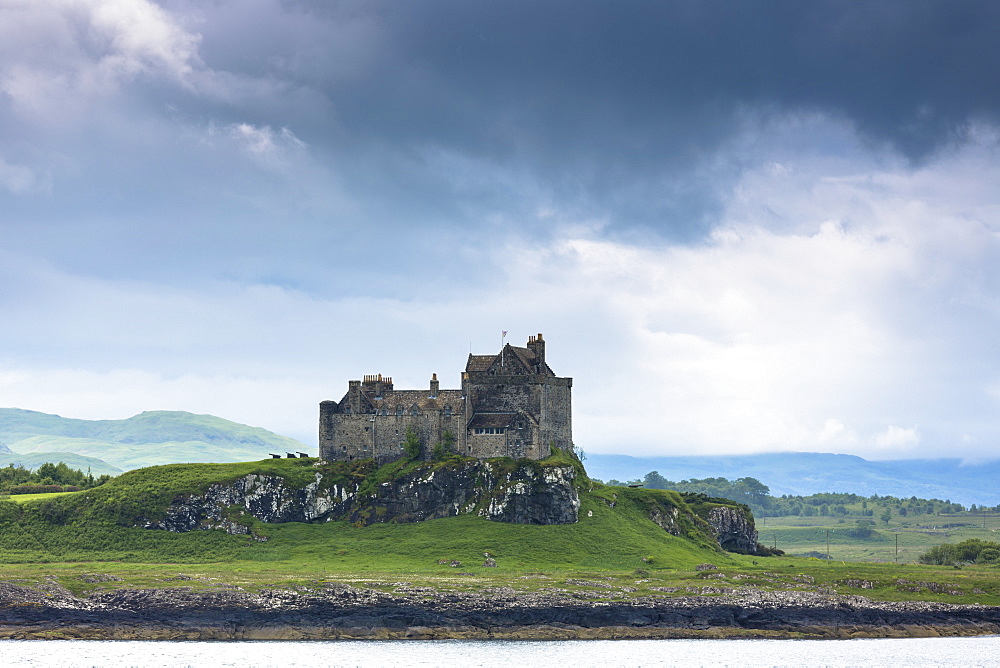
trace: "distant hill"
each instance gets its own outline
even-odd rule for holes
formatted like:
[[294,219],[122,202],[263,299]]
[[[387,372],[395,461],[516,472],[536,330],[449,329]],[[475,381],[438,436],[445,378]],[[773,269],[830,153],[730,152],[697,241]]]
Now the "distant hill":
[[[272,452],[282,454],[295,451],[309,451],[306,446],[297,440],[275,434],[264,429],[252,427],[209,415],[200,415],[179,411],[148,411],[124,420],[82,420],[15,408],[0,408],[0,441],[15,455],[12,460],[30,455],[49,461],[60,455],[67,464],[76,467],[64,457],[69,453],[99,460],[114,469],[129,470],[146,466],[171,463],[220,463],[261,460]],[[98,464],[93,461],[88,464],[96,474]],[[0,454],[0,462],[11,455]]]
[[754,477],[769,486],[772,495],[779,496],[783,494],[806,495],[823,492],[847,492],[867,496],[875,494],[902,497],[938,498],[964,504],[1000,505],[1000,490],[995,483],[1000,477],[1000,461],[966,465],[960,459],[920,459],[885,461],[869,461],[857,456],[823,453],[769,453],[737,456],[637,457],[622,455],[588,454],[585,463],[590,476],[603,480],[616,479],[622,481],[639,478],[651,471],[657,471],[665,478],[676,481],[693,478],[724,477],[731,480],[742,477]]

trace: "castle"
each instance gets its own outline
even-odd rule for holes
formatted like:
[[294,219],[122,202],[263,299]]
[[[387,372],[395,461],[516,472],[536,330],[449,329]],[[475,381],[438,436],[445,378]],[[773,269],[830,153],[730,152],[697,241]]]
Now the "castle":
[[407,431],[412,430],[420,440],[425,458],[438,445],[462,455],[481,458],[502,457],[542,459],[550,455],[552,446],[564,449],[572,447],[571,418],[571,378],[557,377],[545,361],[545,341],[540,333],[529,338],[525,348],[505,344],[497,355],[469,355],[460,390],[440,389],[436,373],[432,377],[427,390],[395,390],[391,379],[380,374],[349,381],[348,393],[338,402],[327,400],[320,403],[319,440],[320,458],[328,460],[348,460],[374,458],[380,465],[403,457]]

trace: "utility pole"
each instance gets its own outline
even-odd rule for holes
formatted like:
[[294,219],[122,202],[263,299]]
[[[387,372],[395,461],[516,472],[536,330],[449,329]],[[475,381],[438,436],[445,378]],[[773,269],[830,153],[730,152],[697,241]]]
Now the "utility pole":
[[898,562],[898,533],[894,533],[895,539],[895,555],[894,560],[897,564]]
[[827,554],[828,560],[831,559],[830,550],[830,530],[826,529],[827,550]]

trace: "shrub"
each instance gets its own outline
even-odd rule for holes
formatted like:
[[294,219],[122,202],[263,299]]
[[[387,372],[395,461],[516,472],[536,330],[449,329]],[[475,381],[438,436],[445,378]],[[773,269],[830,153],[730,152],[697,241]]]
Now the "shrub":
[[1000,559],[1000,543],[985,541],[978,539],[971,539],[955,544],[946,544],[935,547],[918,557],[920,563],[942,565],[964,563],[992,563]]
[[419,436],[413,428],[409,427],[406,431],[404,445],[404,451],[407,457],[412,460],[419,459],[423,453],[423,447],[421,442]]

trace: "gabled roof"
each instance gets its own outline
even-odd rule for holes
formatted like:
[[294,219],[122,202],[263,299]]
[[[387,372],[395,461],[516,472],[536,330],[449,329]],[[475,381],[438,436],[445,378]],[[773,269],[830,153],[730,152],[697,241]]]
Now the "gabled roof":
[[466,372],[483,372],[488,371],[493,362],[498,356],[496,355],[474,355],[470,354],[467,363]]

